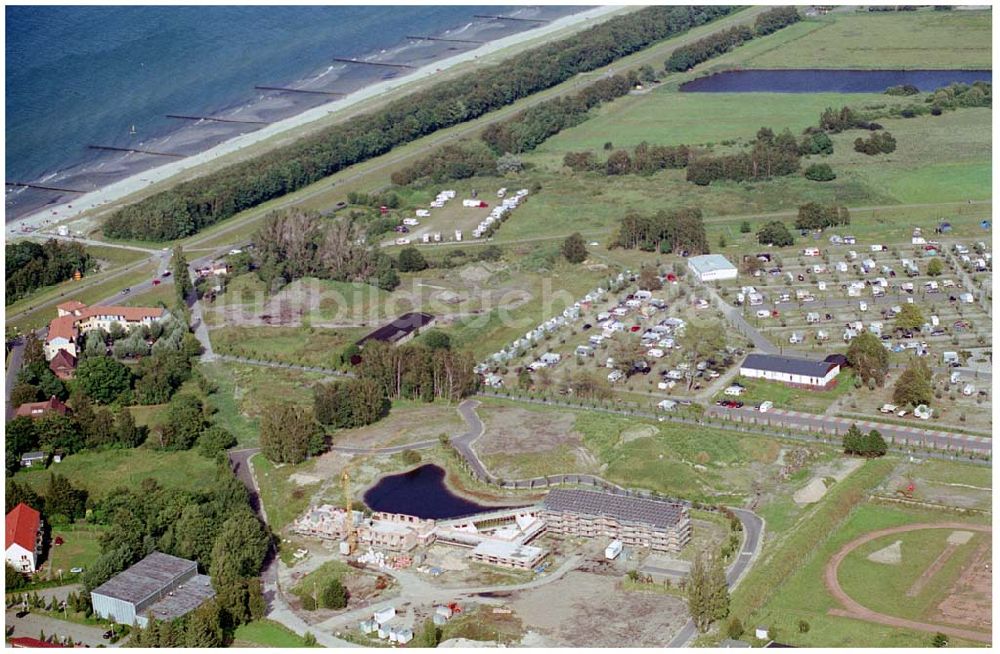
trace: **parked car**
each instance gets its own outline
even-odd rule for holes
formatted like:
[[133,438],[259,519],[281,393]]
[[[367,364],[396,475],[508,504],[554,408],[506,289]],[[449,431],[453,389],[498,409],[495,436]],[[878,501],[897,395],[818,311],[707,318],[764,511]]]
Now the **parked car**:
[[127,295],[131,291],[130,287],[127,287],[121,291],[121,295]]
[[155,279],[151,281],[154,286],[157,286],[161,284],[161,280],[157,279]]
[[761,413],[765,413],[769,411],[769,410],[773,408],[773,402],[769,401],[764,401],[759,405],[758,409]]
[[85,568],[79,567],[74,567],[70,569],[70,572],[74,574],[79,574],[83,572]]

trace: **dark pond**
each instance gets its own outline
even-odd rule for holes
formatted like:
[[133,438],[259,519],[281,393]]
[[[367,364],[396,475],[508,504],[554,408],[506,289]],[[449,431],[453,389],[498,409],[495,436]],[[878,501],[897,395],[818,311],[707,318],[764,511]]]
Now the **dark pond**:
[[438,466],[429,464],[404,473],[384,477],[363,495],[363,499],[366,505],[373,510],[404,514],[424,518],[443,519],[464,516],[494,510],[499,507],[493,506],[484,506],[455,495],[444,485],[445,470]]
[[741,70],[727,71],[699,78],[681,85],[679,90],[687,92],[739,93],[744,92],[795,93],[817,93],[826,92],[849,93],[883,93],[888,87],[907,84],[915,86],[924,93],[956,82],[971,83],[978,81],[991,82],[991,70],[848,70],[798,69],[794,70]]

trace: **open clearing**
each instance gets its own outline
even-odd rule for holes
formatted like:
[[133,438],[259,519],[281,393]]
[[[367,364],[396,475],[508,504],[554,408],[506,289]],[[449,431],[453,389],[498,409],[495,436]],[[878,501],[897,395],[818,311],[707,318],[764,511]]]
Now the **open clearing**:
[[355,429],[336,430],[333,437],[335,445],[371,448],[380,448],[396,446],[437,439],[442,434],[450,437],[463,433],[465,425],[454,405],[438,402],[429,404],[420,402],[398,401],[393,404],[388,416],[371,425]]
[[646,647],[664,647],[687,620],[686,603],[681,599],[654,593],[621,593],[618,589],[620,582],[617,578],[572,571],[560,580],[534,590],[518,592],[511,605],[526,627],[544,636],[548,646],[589,647],[620,647],[625,644],[640,645]]

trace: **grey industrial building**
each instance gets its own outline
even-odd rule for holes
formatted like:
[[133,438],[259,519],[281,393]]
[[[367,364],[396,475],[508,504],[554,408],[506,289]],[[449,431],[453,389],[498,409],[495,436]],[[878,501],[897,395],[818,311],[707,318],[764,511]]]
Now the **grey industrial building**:
[[208,576],[198,574],[196,562],[158,552],[154,552],[137,563],[90,592],[95,614],[105,619],[112,619],[118,624],[146,626],[150,615],[157,620],[168,621],[185,615],[213,597],[215,593]]
[[679,503],[583,490],[554,489],[545,497],[541,515],[546,524],[547,531],[553,533],[589,537],[606,537],[634,547],[646,547],[658,551],[678,552],[690,541],[691,526],[687,507]]

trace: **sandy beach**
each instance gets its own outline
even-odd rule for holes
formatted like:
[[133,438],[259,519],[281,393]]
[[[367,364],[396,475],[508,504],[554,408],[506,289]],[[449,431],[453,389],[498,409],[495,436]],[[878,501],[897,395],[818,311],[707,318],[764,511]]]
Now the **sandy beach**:
[[[7,238],[30,235],[22,230],[27,226],[33,233],[54,231],[58,224],[66,224],[87,212],[120,200],[150,185],[168,180],[178,174],[279,135],[285,134],[329,115],[389,92],[402,88],[404,92],[409,84],[433,76],[447,69],[542,36],[584,23],[621,10],[620,6],[598,6],[583,12],[563,17],[541,26],[487,43],[478,48],[426,65],[403,77],[376,83],[338,99],[269,125],[261,129],[235,137],[197,154],[125,178],[65,203],[36,212],[6,225]],[[67,224],[71,231],[80,231],[73,224]]]

